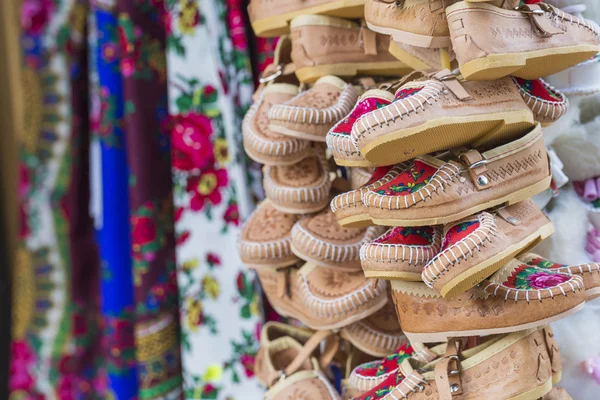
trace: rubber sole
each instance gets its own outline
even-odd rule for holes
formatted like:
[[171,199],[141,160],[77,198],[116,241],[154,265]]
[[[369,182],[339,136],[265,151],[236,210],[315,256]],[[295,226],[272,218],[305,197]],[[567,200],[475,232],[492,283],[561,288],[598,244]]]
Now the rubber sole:
[[[509,327],[474,330],[437,332],[435,333],[413,333],[403,330],[403,332],[410,342],[430,343],[437,342],[445,342],[450,338],[455,337],[478,336],[486,336],[500,334],[504,334],[536,328],[547,325],[573,314],[583,309],[585,303],[582,303],[562,313],[545,319],[525,324],[511,326]],[[540,396],[534,398],[536,399]]]
[[361,215],[356,215],[338,219],[338,224],[345,228],[363,228],[373,226],[371,219],[368,214],[359,214]]
[[524,393],[514,397],[509,398],[508,400],[536,400],[540,399],[545,395],[551,391],[553,386],[552,382],[552,378],[549,378],[544,384]]
[[514,111],[456,117],[445,117],[429,120],[417,126],[388,133],[366,144],[359,149],[364,158],[376,165],[391,165],[409,160],[420,155],[428,154],[438,151],[467,145],[478,146],[482,144],[496,144],[508,142],[521,136],[530,130],[535,124],[532,112],[528,109]]
[[363,160],[359,161],[349,160],[339,159],[334,157],[334,159],[335,163],[339,166],[350,167],[374,167],[373,163],[367,160]]
[[558,372],[554,374],[553,373],[552,380],[553,385],[556,385],[561,381],[562,377],[562,372]]
[[550,176],[535,184],[519,190],[503,197],[484,203],[479,204],[455,214],[442,217],[406,220],[390,218],[379,218],[372,216],[370,217],[375,225],[390,226],[402,226],[406,227],[419,226],[439,225],[453,222],[477,213],[484,210],[501,205],[511,205],[522,201],[528,199],[545,190],[550,186],[552,177]]
[[600,46],[584,44],[578,45],[516,53],[495,54],[470,61],[461,66],[460,70],[464,78],[468,80],[495,80],[510,75],[530,80],[552,75],[584,61],[595,55],[600,51]]
[[261,37],[275,37],[290,33],[289,22],[294,18],[298,16],[312,14],[318,14],[334,16],[351,19],[364,17],[364,0],[335,0],[317,6],[305,8],[292,12],[282,14],[263,19],[259,19],[251,23],[256,36]]
[[408,66],[412,68],[417,71],[427,71],[433,68],[418,58],[406,52],[399,47],[394,41],[390,41],[389,48],[389,52],[396,58]]
[[367,270],[363,269],[365,277],[370,278],[374,278],[390,280],[398,280],[405,281],[418,282],[422,281],[421,274],[416,273],[393,271],[381,271]]
[[521,253],[525,252],[534,247],[554,233],[554,229],[552,223],[548,223],[521,241],[510,246],[494,256],[487,259],[483,262],[468,269],[468,270],[457,276],[441,287],[440,294],[445,298],[449,299],[467,291],[475,286],[485,279],[492,275],[505,265],[508,260]]
[[452,47],[450,36],[436,36],[438,37],[416,34],[411,32],[403,31],[398,29],[378,26],[367,21],[366,22],[368,28],[375,32],[390,36],[391,36],[392,40],[414,46],[426,48],[448,48]]
[[303,83],[310,83],[315,81],[324,76],[331,75],[342,77],[351,77],[359,75],[394,76],[404,75],[412,71],[412,69],[400,61],[387,61],[383,62],[344,63],[336,64],[332,64],[320,65],[312,67],[304,67],[296,70],[296,77]]

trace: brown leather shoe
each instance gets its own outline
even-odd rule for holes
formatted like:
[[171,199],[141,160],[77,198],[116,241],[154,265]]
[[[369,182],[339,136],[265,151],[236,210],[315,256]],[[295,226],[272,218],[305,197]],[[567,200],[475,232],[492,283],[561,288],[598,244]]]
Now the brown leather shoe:
[[444,237],[442,250],[423,268],[422,279],[429,287],[433,288],[446,298],[452,298],[470,289],[494,273],[515,256],[533,247],[552,234],[554,230],[551,222],[531,199],[490,212],[483,212],[460,221],[449,224],[444,227]]
[[368,182],[363,186],[351,191],[338,195],[331,202],[331,209],[337,219],[340,226],[349,228],[353,227],[355,228],[364,227],[372,225],[367,208],[362,201],[362,196],[370,190],[374,190],[385,184],[397,174],[401,173],[407,166],[402,164],[392,167],[388,166],[384,167],[379,167],[374,170]]
[[486,209],[505,204],[515,204],[543,191],[549,187],[551,179],[547,152],[543,142],[541,127],[539,125],[522,138],[482,153],[472,150],[461,153],[458,158],[448,154],[450,161],[444,161],[440,158],[425,156],[415,159],[411,168],[398,175],[382,186],[365,194],[363,200],[374,223],[387,226],[422,226],[435,225],[457,221]]
[[391,228],[385,233],[371,242],[362,246],[360,253],[361,263],[365,276],[369,277],[394,280],[421,281],[422,268],[437,255],[441,247],[442,232],[440,227],[426,226],[428,227],[397,227]]
[[[374,31],[382,34],[391,35],[393,40],[413,46],[428,48],[451,48],[451,43],[448,25],[446,18],[446,8],[458,0],[366,0],[364,12],[368,27]],[[500,6],[513,7],[518,4],[519,0],[488,0]]]
[[398,375],[389,379],[370,391],[359,396],[355,400],[407,399],[411,400],[491,399],[516,400],[537,400],[552,390],[552,377],[549,356],[545,345],[542,329],[529,329],[503,336],[493,337],[475,348],[463,350],[465,339],[453,339],[448,342],[445,355],[425,366],[416,363],[414,359],[406,359],[400,365]]
[[328,131],[351,110],[358,98],[357,89],[334,76],[325,76],[317,81],[310,89],[301,93],[284,104],[274,105],[270,110],[268,115],[270,122],[269,129],[274,132],[301,139],[324,142]]
[[298,220],[298,216],[282,212],[273,207],[272,203],[267,199],[260,204],[244,224],[238,242],[238,248],[242,262],[250,268],[271,267],[284,267],[296,264],[299,260],[291,251],[291,229]]
[[294,18],[301,15],[318,14],[322,14],[348,18],[360,18],[363,16],[364,4],[364,0],[290,0],[275,2],[268,0],[251,0],[248,7],[248,11],[253,29],[256,36],[261,37],[275,37],[280,36],[289,32],[289,22]]
[[299,269],[291,267],[275,269],[263,268],[256,270],[262,287],[271,305],[280,315],[297,319],[307,326],[316,329],[338,329],[346,327],[373,314],[385,306],[388,301],[386,281],[369,279],[365,278],[362,272],[346,272],[317,266],[308,263]]
[[423,283],[413,282],[392,281],[392,292],[401,325],[406,336],[411,340],[422,342],[437,342],[446,340],[451,337],[481,336],[506,333],[543,326],[563,318],[582,309],[585,301],[585,292],[582,277],[549,271],[522,263],[518,260],[514,259],[480,285],[450,300],[446,300]]
[[524,101],[533,112],[535,120],[541,123],[542,127],[550,126],[567,112],[569,103],[567,97],[562,93],[542,79],[532,80],[526,80],[513,77],[513,80],[518,86]]
[[362,245],[371,241],[381,233],[382,228],[373,226],[366,228],[345,228],[341,227],[330,209],[326,209],[315,215],[306,217],[297,222],[291,230],[292,252],[302,259],[324,267],[335,268],[339,270],[360,271],[361,266],[359,254]]
[[567,265],[555,263],[533,253],[529,253],[518,257],[519,260],[527,264],[541,268],[582,277],[586,291],[587,301],[589,301],[600,297],[600,263],[592,263],[573,265]]
[[505,10],[489,4],[461,1],[447,8],[447,16],[453,48],[460,66],[461,73],[467,80],[493,80],[510,75],[526,79],[535,79],[554,74],[586,60],[598,53],[600,41],[597,26],[591,22],[563,12],[557,8],[544,3],[524,5],[517,9]]
[[407,82],[396,94],[396,102],[365,114],[354,123],[351,134],[352,140],[362,156],[375,165],[389,165],[405,161],[421,155],[447,150],[456,147],[470,145],[476,147],[483,145],[500,144],[520,137],[534,126],[534,116],[522,98],[518,87],[510,77],[491,82],[471,82],[463,81],[446,70],[434,75],[431,80]]
[[389,36],[377,34],[366,27],[350,20],[332,17],[313,15],[303,15],[291,20],[292,50],[292,58],[296,67],[296,75],[301,82],[313,82],[323,76],[332,75],[343,77],[353,77],[358,75],[389,76],[400,76],[412,70],[389,53]]
[[264,166],[263,171],[263,181],[266,197],[271,201],[273,206],[284,213],[301,214],[317,212],[326,207],[330,199],[329,194],[332,183],[329,174],[329,167],[324,152],[319,149],[313,149],[312,154],[295,164],[286,166]]
[[[255,368],[257,379],[269,388],[264,399],[281,400],[297,398],[299,393],[314,398],[329,400],[339,400],[340,398],[334,387],[324,373],[328,368],[339,347],[339,338],[332,331],[324,331],[316,332],[309,336],[310,333],[300,329],[281,324],[269,322],[263,328],[261,334],[261,345],[255,361]],[[318,350],[324,342],[324,350]]]

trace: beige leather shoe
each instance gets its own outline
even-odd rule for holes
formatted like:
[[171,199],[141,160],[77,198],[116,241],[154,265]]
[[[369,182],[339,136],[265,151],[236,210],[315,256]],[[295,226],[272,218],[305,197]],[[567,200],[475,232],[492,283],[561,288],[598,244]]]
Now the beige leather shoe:
[[[269,322],[263,328],[261,334],[261,345],[255,363],[256,376],[259,381],[269,388],[265,395],[265,399],[276,400],[283,400],[305,396],[328,400],[339,400],[340,398],[334,387],[324,373],[328,368],[339,347],[339,339],[332,331],[324,331],[316,332],[310,336],[309,332],[281,324]],[[323,351],[318,350],[323,342],[325,347]]]
[[354,123],[351,135],[353,143],[363,157],[375,165],[392,165],[422,155],[466,145],[477,147],[482,145],[500,144],[520,137],[534,126],[534,116],[522,98],[519,88],[510,77],[492,82],[465,82],[446,70],[435,74],[430,80],[408,82],[396,94],[396,102],[365,114]]
[[332,17],[312,15],[303,15],[291,20],[292,50],[292,58],[295,65],[298,79],[302,82],[313,82],[326,75],[334,75],[342,77],[353,77],[358,75],[389,76],[400,76],[412,70],[389,53],[389,46],[390,38],[372,31],[366,27],[346,19]]
[[530,80],[526,80],[513,77],[513,81],[518,85],[521,94],[524,100],[533,113],[536,121],[540,122],[543,127],[551,125],[555,122],[567,112],[569,103],[567,97],[562,93],[542,79]]
[[301,214],[317,212],[326,207],[330,199],[329,194],[332,184],[329,174],[329,166],[325,158],[324,150],[319,149],[311,149],[311,154],[295,164],[284,166],[264,166],[263,171],[263,183],[266,196],[271,201],[273,206],[284,213]]
[[542,329],[530,329],[503,336],[494,337],[473,349],[463,350],[465,339],[452,339],[448,342],[445,355],[422,367],[412,359],[406,359],[400,365],[398,375],[356,398],[354,400],[391,400],[398,399],[421,400],[437,399],[441,400],[464,399],[537,400],[552,390],[552,377],[550,361]]
[[274,2],[269,0],[251,0],[248,9],[250,19],[255,35],[259,37],[275,37],[280,36],[289,32],[289,22],[294,18],[301,15],[318,14],[322,14],[348,18],[360,18],[363,16],[364,4],[364,0],[290,0]]
[[[364,12],[368,27],[374,31],[382,34],[391,35],[394,41],[414,46],[428,48],[451,48],[451,43],[446,15],[446,7],[456,2],[458,0],[366,0]],[[513,7],[518,4],[519,0],[488,0],[499,6]]]
[[375,190],[386,183],[395,176],[408,167],[404,164],[400,164],[392,167],[388,166],[375,168],[368,182],[363,186],[348,192],[336,196],[331,202],[331,209],[337,219],[340,226],[350,228],[358,228],[372,225],[368,210],[362,201],[362,196],[370,190]]
[[351,111],[358,98],[359,94],[356,88],[335,76],[326,76],[321,78],[308,90],[301,93],[284,104],[276,105],[271,108],[268,115],[270,122],[269,129],[274,132],[301,139],[315,141],[325,142],[325,138],[329,130],[340,120]]
[[443,224],[459,220],[489,208],[505,204],[515,204],[543,191],[549,187],[551,179],[547,152],[543,142],[541,127],[539,125],[529,133],[520,139],[481,153],[471,149],[462,153],[457,157],[447,153],[449,161],[443,161],[443,157],[422,156],[414,160],[411,168],[398,175],[377,189],[370,191],[363,196],[363,202],[368,208],[370,217],[375,224],[389,226],[423,226]]
[[371,242],[363,245],[360,253],[361,263],[365,276],[369,277],[394,280],[421,281],[421,274],[424,266],[428,264],[441,250],[442,236],[441,227],[425,226],[427,227],[397,227],[391,228],[385,233]]
[[518,257],[519,260],[527,264],[541,268],[582,277],[586,291],[587,301],[600,297],[600,263],[593,263],[569,265],[555,263],[533,253],[529,253]]
[[585,292],[582,278],[530,266],[514,259],[480,285],[450,300],[446,300],[423,283],[413,282],[392,281],[393,297],[403,331],[408,339],[426,343],[443,341],[456,336],[481,336],[506,333],[543,326],[572,314],[583,308],[585,297]]
[[334,268],[338,270],[361,271],[361,264],[359,254],[362,245],[369,242],[379,235],[383,229],[379,227],[372,226],[365,228],[347,228],[341,227],[331,209],[326,209],[316,215],[304,217],[294,225],[291,232],[292,252],[302,259],[324,267]]
[[296,264],[300,260],[291,252],[291,230],[299,217],[295,215],[282,212],[275,208],[267,198],[255,210],[244,224],[238,242],[238,249],[242,262],[250,268],[271,267],[284,267]]
[[447,16],[453,48],[460,66],[461,74],[468,80],[494,80],[509,75],[527,79],[535,79],[554,74],[586,60],[600,51],[599,31],[596,25],[588,21],[563,12],[557,8],[544,3],[525,5],[513,10],[504,10],[489,4],[481,3],[477,4],[462,1],[447,8]]
[[460,221],[448,224],[444,228],[444,237],[442,250],[423,268],[422,278],[425,283],[447,298],[452,298],[470,289],[494,273],[515,256],[535,246],[552,234],[554,230],[551,222],[531,199],[493,211],[480,213]]

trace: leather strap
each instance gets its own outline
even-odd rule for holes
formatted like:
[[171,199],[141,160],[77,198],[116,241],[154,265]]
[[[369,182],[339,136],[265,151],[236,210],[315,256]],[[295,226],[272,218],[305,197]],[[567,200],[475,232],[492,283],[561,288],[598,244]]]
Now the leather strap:
[[366,25],[365,21],[363,20],[361,27],[360,33],[362,40],[364,52],[365,55],[377,55],[377,34],[373,31],[369,29]]
[[521,220],[518,218],[514,216],[504,207],[503,207],[496,210],[496,214],[504,220],[510,224],[514,226],[518,226],[522,224]]
[[472,181],[478,190],[485,190],[491,187],[491,183],[485,174],[488,171],[486,166],[487,162],[483,157],[481,153],[474,149],[471,149],[460,154],[459,159],[468,167],[468,171]]
[[541,37],[549,37],[558,34],[564,34],[564,31],[559,28],[552,23],[552,16],[554,13],[553,7],[543,3],[538,3],[529,5],[525,4],[517,9],[529,17],[530,21],[535,28],[536,34]]
[[460,101],[470,100],[472,97],[464,88],[457,78],[457,76],[447,69],[443,69],[433,75],[433,78],[438,80],[444,84]]
[[460,377],[461,367],[459,357],[458,355],[466,343],[466,338],[451,338],[448,342],[446,352],[444,356],[435,366],[434,373],[436,384],[439,394],[439,400],[452,400],[453,396],[459,395],[463,393],[462,383]]

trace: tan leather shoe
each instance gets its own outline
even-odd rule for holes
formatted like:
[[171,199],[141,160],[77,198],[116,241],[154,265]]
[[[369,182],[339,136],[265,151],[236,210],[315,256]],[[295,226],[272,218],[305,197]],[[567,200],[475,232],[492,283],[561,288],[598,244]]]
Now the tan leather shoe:
[[571,265],[567,265],[555,263],[533,253],[529,253],[518,257],[518,259],[527,264],[541,268],[582,277],[586,291],[587,301],[600,297],[600,263],[592,263]]
[[481,336],[506,333],[543,326],[563,318],[582,309],[585,301],[585,293],[582,277],[553,272],[527,265],[514,259],[480,285],[450,300],[446,300],[423,283],[413,282],[392,281],[393,297],[403,331],[409,339],[426,343],[442,341],[455,336]]
[[533,247],[552,234],[554,230],[551,222],[531,199],[490,212],[483,212],[460,221],[449,224],[444,227],[444,237],[442,250],[423,268],[422,278],[425,283],[447,298],[452,298],[470,289],[494,273],[515,256]]
[[357,149],[351,139],[352,125],[363,115],[379,108],[383,106],[391,104],[394,100],[394,95],[388,91],[379,89],[372,89],[364,93],[358,100],[356,104],[349,114],[347,115],[333,126],[326,136],[326,141],[328,148],[331,152],[337,165],[359,167],[371,166],[372,164],[363,157]]
[[388,298],[386,294],[387,288],[387,281],[368,279],[360,272],[346,272],[317,266],[308,263],[299,269],[290,267],[276,269],[266,268],[256,269],[262,287],[271,305],[280,315],[297,319],[306,325],[314,329],[338,329],[346,327],[375,313],[386,305]]
[[422,268],[433,259],[440,252],[442,232],[440,227],[428,226],[426,227],[397,227],[391,228],[385,233],[371,242],[363,245],[360,252],[361,263],[365,276],[369,277],[394,280],[421,281]]
[[328,131],[352,109],[358,98],[358,92],[353,86],[334,76],[325,76],[317,81],[310,89],[301,93],[284,104],[272,106],[268,115],[270,122],[269,129],[274,132],[301,139],[324,142]]
[[543,191],[549,187],[551,179],[547,153],[543,141],[541,128],[539,125],[522,138],[482,153],[472,150],[461,153],[458,158],[448,154],[450,161],[444,161],[440,158],[425,156],[415,159],[411,168],[398,175],[382,186],[365,194],[363,200],[374,223],[389,226],[424,226],[441,224],[457,221],[486,209],[505,204],[515,204]]
[[477,4],[462,1],[447,8],[447,16],[453,48],[460,66],[461,74],[468,80],[494,80],[509,75],[527,79],[535,79],[554,74],[586,60],[598,53],[600,41],[598,29],[595,24],[564,12],[552,6],[542,3],[522,6],[514,10],[504,10],[489,4],[481,3]]
[[326,207],[330,199],[329,194],[332,183],[329,174],[329,166],[325,158],[324,150],[314,149],[309,156],[295,164],[286,166],[264,166],[263,171],[263,183],[266,196],[271,201],[273,206],[284,213],[301,214],[317,212]]
[[[332,331],[324,331],[316,332],[306,339],[307,332],[281,324],[266,323],[261,333],[261,345],[255,363],[255,369],[258,380],[270,389],[265,393],[265,399],[276,400],[283,400],[303,396],[328,400],[339,400],[340,398],[334,387],[324,373],[328,368],[339,347],[339,339]],[[319,352],[322,342],[325,346],[324,350]]]
[[349,171],[350,177],[350,189],[354,190],[363,186],[367,185],[371,178],[374,172],[375,168],[368,168],[366,167],[362,168],[358,167],[356,168],[348,168],[347,171]]
[[389,400],[398,399],[421,400],[440,399],[438,400],[467,399],[521,400],[537,400],[552,390],[552,378],[550,362],[542,331],[538,329],[530,329],[503,336],[495,337],[472,349],[464,350],[464,339],[452,339],[448,343],[445,355],[423,367],[411,359],[404,360],[400,365],[398,375],[356,398],[354,400]]
[[292,248],[293,253],[302,259],[324,267],[336,268],[338,270],[361,271],[361,264],[359,254],[362,245],[369,242],[379,235],[382,231],[381,227],[353,228],[344,228],[339,225],[333,212],[328,208],[315,215],[306,217],[298,221],[293,227],[291,232]]
[[519,86],[521,94],[524,100],[533,113],[536,121],[540,122],[543,127],[550,126],[567,112],[569,103],[567,97],[562,93],[542,79],[532,80],[525,80],[513,77],[514,82]]
[[363,16],[364,4],[364,0],[290,0],[275,2],[268,0],[251,0],[248,9],[252,27],[256,36],[261,37],[276,37],[285,34],[289,32],[289,22],[294,18],[301,15],[318,14],[322,14],[348,18],[360,18]]
[[238,249],[242,262],[250,268],[271,267],[284,267],[296,264],[299,260],[291,251],[291,230],[299,217],[295,215],[282,212],[275,208],[268,199],[260,203],[260,204],[244,224],[238,242]]
[[405,161],[421,155],[467,145],[477,146],[503,143],[518,138],[534,126],[534,116],[523,100],[518,87],[509,77],[493,82],[465,82],[446,70],[434,75],[431,80],[407,82],[396,94],[396,101],[389,105],[368,113],[359,118],[353,126],[351,136],[356,147],[362,156],[375,165],[389,165]]
[[358,75],[389,76],[400,76],[412,70],[389,53],[389,37],[375,33],[366,27],[346,19],[314,15],[303,15],[291,20],[292,52],[292,58],[296,67],[296,75],[301,82],[313,82],[326,75],[334,75],[342,77],[353,77]]
[[364,227],[372,225],[367,208],[362,201],[362,196],[370,190],[374,190],[385,184],[397,174],[401,173],[407,166],[402,164],[393,167],[389,166],[376,168],[372,174],[368,182],[363,186],[348,192],[336,196],[331,202],[331,208],[341,227],[355,228]]
[[[446,7],[456,2],[458,0],[366,0],[364,12],[368,27],[374,31],[382,34],[391,35],[393,40],[413,46],[428,48],[451,48],[451,43],[446,15]],[[520,1],[516,0],[488,0],[499,6],[512,7],[516,6]]]

